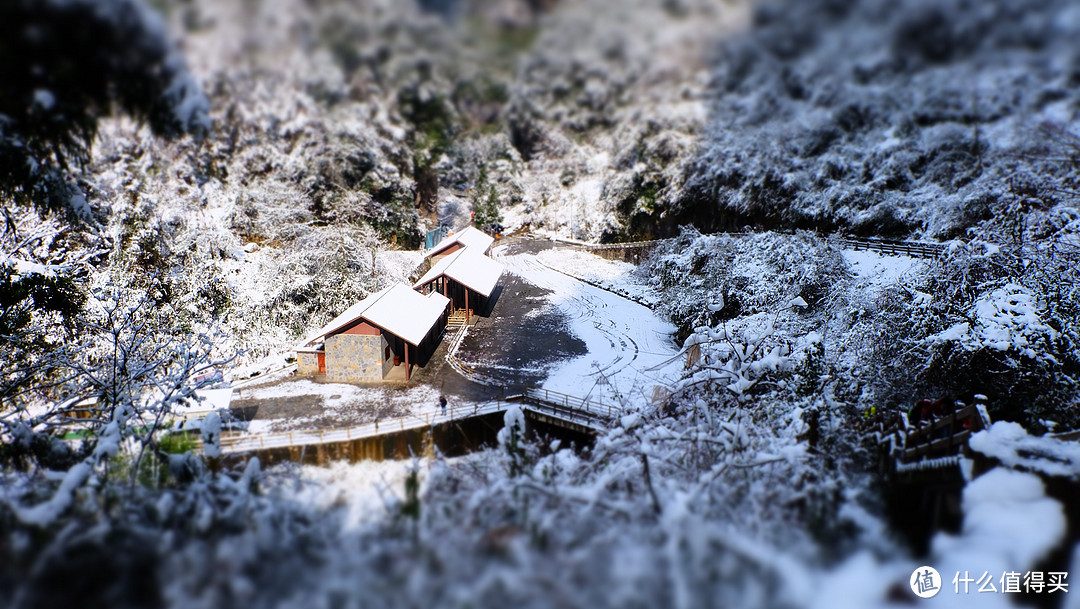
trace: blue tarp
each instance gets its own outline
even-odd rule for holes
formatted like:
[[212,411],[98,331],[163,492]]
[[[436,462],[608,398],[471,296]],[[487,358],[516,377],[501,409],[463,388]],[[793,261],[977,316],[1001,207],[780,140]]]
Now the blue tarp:
[[446,237],[449,231],[448,227],[444,226],[441,226],[428,232],[425,241],[425,249],[430,249],[434,247]]

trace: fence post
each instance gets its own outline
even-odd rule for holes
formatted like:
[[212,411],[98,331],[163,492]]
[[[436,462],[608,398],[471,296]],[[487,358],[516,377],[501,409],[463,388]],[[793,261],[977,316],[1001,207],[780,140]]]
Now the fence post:
[[289,441],[290,445],[293,445],[294,443],[293,436],[293,432],[290,431],[289,434]]

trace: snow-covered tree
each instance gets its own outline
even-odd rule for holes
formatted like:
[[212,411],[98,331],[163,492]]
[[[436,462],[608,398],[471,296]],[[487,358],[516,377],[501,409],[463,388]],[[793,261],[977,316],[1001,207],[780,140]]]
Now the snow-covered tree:
[[[4,41],[0,59],[0,196],[51,211],[71,212],[74,217],[90,221],[91,213],[82,188],[77,185],[71,171],[84,168],[90,159],[90,149],[101,119],[112,112],[123,112],[147,123],[160,136],[177,136],[184,133],[206,134],[210,127],[208,102],[171,42],[162,20],[140,0],[58,1],[15,0],[0,7],[0,36]],[[10,219],[9,200],[3,203]]]

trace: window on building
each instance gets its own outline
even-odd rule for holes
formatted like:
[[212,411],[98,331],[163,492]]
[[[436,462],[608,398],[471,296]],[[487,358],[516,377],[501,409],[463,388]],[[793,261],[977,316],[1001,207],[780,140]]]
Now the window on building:
[[391,356],[391,350],[389,345],[388,344],[385,348],[384,355],[384,360],[389,360]]

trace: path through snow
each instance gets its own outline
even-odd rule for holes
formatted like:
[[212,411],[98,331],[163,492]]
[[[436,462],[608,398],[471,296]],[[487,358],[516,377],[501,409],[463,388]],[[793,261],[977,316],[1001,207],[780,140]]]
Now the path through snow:
[[612,405],[641,403],[652,398],[654,386],[670,386],[678,376],[683,363],[671,338],[676,329],[672,324],[660,318],[650,309],[612,293],[596,288],[542,265],[532,253],[509,254],[507,246],[498,246],[492,255],[505,265],[507,271],[532,284],[550,291],[546,301],[567,317],[572,333],[585,342],[589,350],[587,354],[555,364],[542,384],[543,388],[582,397],[593,398]]

